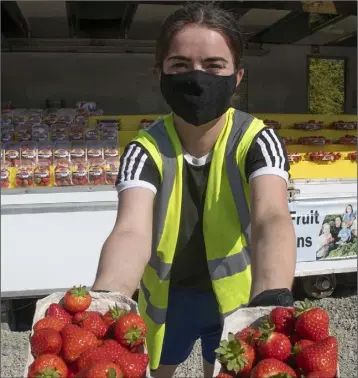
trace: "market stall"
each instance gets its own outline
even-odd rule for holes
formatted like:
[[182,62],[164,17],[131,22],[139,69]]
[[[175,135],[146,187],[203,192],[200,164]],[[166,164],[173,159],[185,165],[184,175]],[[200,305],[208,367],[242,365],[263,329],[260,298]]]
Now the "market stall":
[[[2,127],[1,197],[2,225],[2,297],[40,296],[72,286],[75,277],[78,282],[90,286],[94,279],[100,250],[114,223],[117,210],[117,196],[114,186],[119,167],[119,157],[125,146],[141,128],[146,127],[161,115],[135,115],[131,116],[105,115],[91,103],[78,103],[77,109],[41,110],[4,110],[2,119],[8,124]],[[314,277],[315,282],[306,281],[305,290],[316,296],[328,295],[335,288],[334,274],[357,271],[356,182],[357,174],[356,151],[357,136],[355,116],[344,115],[336,116],[307,115],[255,114],[277,130],[286,142],[291,164],[291,179],[288,192],[288,199],[297,239],[297,261],[296,276]],[[316,275],[321,277],[317,284]]]

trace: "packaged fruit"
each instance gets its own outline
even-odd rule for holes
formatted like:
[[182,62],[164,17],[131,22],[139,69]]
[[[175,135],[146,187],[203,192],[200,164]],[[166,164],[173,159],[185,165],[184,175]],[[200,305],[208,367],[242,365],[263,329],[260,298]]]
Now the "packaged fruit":
[[347,156],[348,159],[352,161],[357,161],[357,152],[351,152],[353,153],[348,153]]
[[34,182],[35,186],[44,187],[48,187],[50,184],[51,175],[50,166],[47,161],[40,161],[35,165],[34,172]]
[[89,182],[90,185],[104,185],[105,183],[105,162],[103,159],[99,158],[97,159],[93,159],[89,160],[89,166],[88,170]]
[[339,120],[340,121],[333,122],[329,127],[335,130],[356,130],[357,128],[357,122],[351,121],[352,122]]
[[28,123],[24,123],[22,124],[18,124],[15,128],[15,139],[20,142],[25,141],[31,141],[32,139],[32,124]]
[[101,120],[97,120],[97,129],[100,129],[98,130],[103,131],[103,128],[106,126],[110,126],[117,129],[115,130],[117,131],[119,130],[119,126],[120,124],[119,120],[115,119],[99,119]]
[[59,160],[63,161],[65,160],[70,161],[71,142],[55,142],[54,145],[53,156],[54,160]]
[[85,140],[85,129],[83,125],[79,124],[74,124],[69,126],[69,137],[70,141],[74,141]]
[[117,142],[115,141],[105,141],[103,142],[104,152],[104,157],[105,159],[114,158],[119,158],[119,155],[120,151],[118,146],[117,148]]
[[62,108],[57,111],[58,118],[58,123],[70,125],[74,122],[75,113],[74,109],[68,108]]
[[1,140],[3,143],[7,143],[14,140],[15,134],[14,129],[12,125],[2,125],[1,128]]
[[298,143],[304,145],[318,145],[331,144],[333,140],[329,139],[328,139],[323,136],[310,136],[308,137],[301,137],[298,139]]
[[10,142],[6,144],[5,145],[5,160],[9,162],[11,165],[11,167],[18,167],[20,163],[20,153],[21,147],[20,149],[20,144],[16,142]]
[[28,118],[28,111],[25,109],[16,109],[14,110],[13,111],[13,124],[16,126],[21,124],[25,124]]
[[108,141],[106,140],[112,141],[116,141],[117,143],[118,137],[118,126],[115,124],[103,124],[102,127],[102,135],[103,141]]
[[285,145],[291,145],[298,144],[298,140],[294,138],[288,137],[283,137],[282,139]]
[[101,138],[100,130],[96,129],[87,128],[85,134],[85,139],[88,141],[99,141]]
[[20,166],[16,168],[16,173],[15,184],[17,188],[26,188],[33,187],[33,163],[29,161],[24,161],[26,162],[21,162]]
[[289,162],[298,162],[302,160],[302,155],[301,157],[300,153],[288,153],[288,158]]
[[48,141],[40,141],[38,144],[38,161],[41,162],[46,162],[50,165],[52,164],[53,160],[53,146],[52,142]]
[[86,161],[82,160],[83,161],[77,160],[79,161],[72,161],[72,179],[73,185],[78,185],[82,186],[84,185],[88,185],[88,164]]
[[324,123],[321,121],[316,122],[315,120],[310,120],[307,122],[294,123],[294,128],[296,129],[309,131],[316,130],[320,130],[324,127]]
[[148,119],[142,119],[140,122],[140,129],[146,129],[154,123],[154,120]]
[[36,124],[41,124],[43,119],[42,118],[43,114],[43,110],[41,109],[29,109],[27,116],[27,118],[28,122]]
[[96,106],[97,106],[96,102],[90,101],[77,101],[76,104],[76,108],[83,111],[88,112],[96,110]]
[[37,161],[37,157],[38,147],[36,142],[31,142],[33,141],[28,142],[24,142],[26,141],[20,143],[21,153],[21,162],[25,161],[29,161],[33,163],[35,163]]
[[54,173],[55,185],[58,186],[71,186],[72,184],[72,173],[70,163],[69,161],[65,159],[66,160],[59,160],[57,161],[55,166]]
[[58,121],[58,109],[57,109],[49,108],[51,109],[47,109],[43,116],[43,119],[44,123],[50,126],[57,123]]
[[345,136],[339,139],[339,144],[349,145],[352,144],[357,144],[357,137],[353,135],[345,135]]
[[9,188],[10,186],[10,171],[11,165],[9,162],[5,161],[3,162],[2,160],[1,165],[1,188]]
[[312,161],[329,161],[333,162],[340,159],[341,158],[341,154],[338,152],[331,152],[320,151],[316,152],[308,152],[305,156],[305,160]]
[[103,142],[99,141],[88,141],[87,144],[87,158],[88,160],[93,159],[103,159],[104,155],[104,147]]
[[13,125],[13,110],[8,109],[6,110],[2,110],[1,115],[1,125],[4,126]]
[[281,124],[277,121],[273,120],[269,120],[267,119],[263,121],[264,124],[269,127],[275,129],[281,129]]
[[70,155],[71,161],[76,161],[80,160],[81,161],[86,160],[87,156],[86,149],[87,151],[86,142],[84,141],[73,141],[72,144],[70,152]]
[[57,124],[52,124],[50,129],[51,131],[51,140],[54,142],[63,141],[67,141],[68,139],[68,130],[69,132],[67,125],[65,124],[55,123]]
[[47,125],[43,124],[34,124],[32,127],[32,137],[33,141],[39,142],[40,141],[47,141],[50,139],[49,128]]
[[106,160],[105,169],[105,183],[108,185],[115,185],[116,183],[119,171],[119,159],[117,158],[110,158]]

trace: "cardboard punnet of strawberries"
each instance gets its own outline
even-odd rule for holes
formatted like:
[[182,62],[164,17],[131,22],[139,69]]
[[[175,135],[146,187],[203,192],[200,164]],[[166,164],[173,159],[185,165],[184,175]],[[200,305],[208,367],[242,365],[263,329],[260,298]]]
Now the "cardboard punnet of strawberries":
[[240,309],[225,319],[220,345],[216,350],[217,357],[214,369],[214,378],[231,378],[235,377],[254,378],[339,378],[338,355],[338,343],[336,337],[330,336],[329,325],[329,316],[326,311],[314,307],[307,299],[299,306],[291,308],[287,307],[266,307],[244,308]]
[[146,378],[150,377],[149,360],[145,344],[146,327],[143,320],[139,315],[136,302],[118,293],[104,293],[90,292],[83,286],[70,288],[67,292],[57,292],[37,302],[29,345],[27,364],[24,373],[24,377],[34,378],[38,377],[55,378]]

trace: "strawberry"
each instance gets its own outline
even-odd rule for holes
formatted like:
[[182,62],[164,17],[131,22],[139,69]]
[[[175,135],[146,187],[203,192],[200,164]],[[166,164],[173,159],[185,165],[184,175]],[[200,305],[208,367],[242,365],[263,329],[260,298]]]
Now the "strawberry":
[[75,314],[73,318],[73,322],[77,324],[81,327],[90,331],[94,334],[99,338],[103,338],[106,334],[108,330],[108,326],[107,325],[102,318],[101,314],[97,312],[93,311],[85,311],[83,312],[79,312]]
[[102,346],[101,347],[105,352],[106,356],[112,361],[114,361],[120,356],[125,353],[128,353],[128,350],[114,340],[105,340]]
[[78,369],[76,365],[76,363],[71,363],[73,364],[67,364],[68,371],[68,375],[67,378],[74,378],[78,371]]
[[33,327],[34,331],[37,331],[41,329],[50,328],[55,330],[59,332],[61,332],[65,325],[65,323],[63,320],[50,316],[40,319],[38,322],[37,321]]
[[72,362],[78,359],[83,352],[90,348],[98,345],[98,341],[95,335],[89,331],[72,324],[67,324],[62,331],[62,336],[63,344],[62,351],[64,358],[67,362]]
[[292,346],[294,346],[296,342],[300,340],[301,339],[297,333],[292,333],[294,334],[291,334],[289,338]]
[[235,337],[238,339],[243,341],[252,346],[254,346],[255,345],[257,340],[262,334],[263,333],[259,330],[254,328],[247,327],[240,331],[235,334]]
[[116,359],[115,363],[120,366],[121,369],[125,378],[142,378],[145,374],[149,361],[149,355],[142,353],[124,353],[120,357]]
[[262,332],[262,336],[258,339],[257,344],[257,351],[261,359],[273,358],[282,361],[286,361],[290,357],[291,353],[291,344],[289,339],[286,335],[273,331],[269,329],[264,329]]
[[296,361],[297,367],[301,369],[306,374],[310,372],[319,371],[326,371],[326,378],[331,378],[335,377],[337,371],[338,357],[338,343],[336,337],[330,336],[326,338],[304,348],[301,352],[297,354]]
[[36,358],[33,363],[29,366],[28,378],[46,377],[61,378],[67,378],[68,372],[67,366],[63,360],[58,356],[54,354],[43,354]]
[[91,297],[86,287],[82,286],[76,287],[75,285],[73,288],[67,291],[64,297],[64,305],[65,309],[71,313],[75,313],[87,310],[91,303]]
[[138,345],[143,344],[146,335],[147,329],[143,319],[138,314],[134,313],[127,313],[119,318],[119,320],[115,323],[114,332],[114,336],[117,341],[124,346],[133,347]]
[[233,375],[226,373],[220,373],[214,378],[233,378]]
[[47,310],[46,316],[51,316],[62,320],[66,323],[64,324],[68,324],[72,323],[72,316],[60,305],[56,303],[52,303]]
[[236,338],[234,334],[230,333],[228,335],[228,340],[224,340],[220,342],[220,346],[215,351],[217,354],[217,358],[222,365],[229,371],[231,371],[237,374],[247,374],[251,371],[253,363],[255,359],[255,352],[252,346],[243,341]]
[[86,372],[85,378],[122,378],[123,374],[121,368],[116,364],[109,362],[105,362],[101,363],[98,363],[91,366],[89,368]]
[[83,369],[96,363],[105,362],[113,362],[111,359],[106,357],[105,350],[101,347],[91,347],[86,350],[82,353],[77,361],[77,366],[79,371],[83,370]]
[[318,341],[327,338],[329,335],[329,318],[327,312],[322,309],[318,308],[313,308],[311,304],[307,301],[302,307],[302,308],[297,310],[296,313],[297,319],[295,325],[295,329],[297,333],[301,338],[310,340],[314,341]]
[[54,354],[58,354],[61,350],[62,344],[62,339],[60,333],[50,328],[46,328],[38,330],[34,333],[30,340],[31,350],[32,354],[35,356],[46,353]]
[[328,372],[322,371],[313,371],[315,372],[311,372],[305,377],[308,378],[327,378],[330,376],[326,373]]
[[302,340],[297,341],[293,347],[292,351],[294,355],[300,352],[306,347],[310,345],[314,344],[314,342],[310,340],[300,339]]
[[272,358],[262,360],[252,369],[251,373],[250,378],[268,378],[273,377],[292,378],[296,378],[296,374],[294,370],[289,366],[283,362],[273,358]]
[[275,332],[281,333],[290,336],[294,328],[295,317],[294,316],[295,309],[291,308],[281,307],[275,307],[271,312],[269,316],[269,321],[271,325],[275,327]]
[[103,319],[106,324],[110,327],[114,325],[117,320],[123,315],[127,312],[126,311],[118,307],[116,303],[115,306],[111,307],[110,305],[108,311],[103,315]]

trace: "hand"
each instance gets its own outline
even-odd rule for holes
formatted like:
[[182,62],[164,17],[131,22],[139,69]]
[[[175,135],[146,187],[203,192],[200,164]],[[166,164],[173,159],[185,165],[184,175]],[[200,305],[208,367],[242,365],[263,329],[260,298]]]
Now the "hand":
[[286,288],[281,288],[283,289],[278,289],[266,290],[253,298],[248,305],[248,307],[269,306],[275,306],[292,307],[294,304],[294,300],[292,294],[290,290]]

